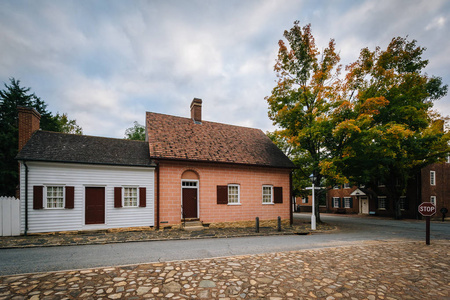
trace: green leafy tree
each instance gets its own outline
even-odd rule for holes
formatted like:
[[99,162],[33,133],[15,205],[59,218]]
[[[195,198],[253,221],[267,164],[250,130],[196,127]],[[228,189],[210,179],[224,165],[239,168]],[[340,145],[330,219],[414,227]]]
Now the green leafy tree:
[[[306,179],[313,173],[316,179],[315,185],[319,186],[323,179],[320,162],[330,156],[330,148],[336,147],[332,132],[335,120],[330,114],[338,104],[338,95],[340,67],[339,63],[340,58],[335,49],[335,42],[332,38],[321,54],[316,47],[314,38],[309,24],[301,28],[297,20],[291,29],[284,32],[285,41],[280,39],[278,55],[274,68],[278,79],[277,84],[273,89],[270,97],[266,97],[269,107],[269,117],[280,129],[273,134],[290,146],[290,157],[299,168],[297,181],[299,185],[307,184],[308,186],[312,183]],[[320,223],[319,201],[316,201],[316,218]],[[297,187],[300,191],[303,187]]]
[[66,113],[60,114],[58,113],[53,117],[57,125],[57,130],[54,131],[56,131],[66,133],[82,135],[82,129],[76,122],[76,120],[73,120],[69,119],[67,114]]
[[379,47],[372,51],[366,48],[361,50],[359,59],[348,67],[346,79],[342,83],[340,92],[343,99],[338,113],[342,121],[333,129],[334,139],[343,141],[342,146],[336,149],[329,158],[324,159],[321,163],[322,172],[329,177],[344,178],[356,183],[364,183],[377,192],[379,182],[385,186],[385,192],[394,204],[395,218],[401,218],[400,197],[405,195],[409,180],[424,166],[443,160],[449,151],[448,141],[450,137],[443,125],[444,119],[438,114],[432,111],[433,102],[447,94],[447,85],[443,85],[441,78],[428,75],[422,71],[429,62],[421,57],[425,49],[416,45],[416,40],[409,41],[405,38],[397,37],[392,40],[386,50],[381,51]]
[[[18,183],[18,165],[14,158],[16,157],[18,150],[18,117],[17,106],[22,106],[35,108],[41,115],[40,125],[42,129],[52,131],[60,131],[64,132],[64,122],[76,125],[76,122],[68,119],[66,114],[64,120],[60,115],[54,116],[47,110],[47,106],[44,101],[37,97],[34,93],[30,93],[30,88],[25,88],[20,86],[20,81],[11,77],[9,85],[5,83],[5,88],[0,91],[0,195],[11,196],[15,194],[15,190]],[[81,134],[81,128],[76,126],[79,130]]]
[[135,121],[133,127],[126,129],[125,134],[125,139],[134,140],[144,141],[145,139],[145,128],[142,124],[141,126],[137,121]]

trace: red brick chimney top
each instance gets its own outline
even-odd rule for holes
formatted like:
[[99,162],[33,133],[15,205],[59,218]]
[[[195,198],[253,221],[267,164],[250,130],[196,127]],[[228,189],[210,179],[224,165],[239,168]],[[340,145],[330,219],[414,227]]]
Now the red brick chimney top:
[[18,113],[18,125],[19,133],[18,142],[19,140],[18,147],[19,152],[28,141],[31,137],[34,132],[40,128],[40,121],[41,115],[33,108],[23,107],[19,106],[17,107]]
[[190,106],[191,115],[191,119],[196,123],[201,124],[202,120],[202,115],[201,117],[202,109],[202,100],[198,98],[194,98]]

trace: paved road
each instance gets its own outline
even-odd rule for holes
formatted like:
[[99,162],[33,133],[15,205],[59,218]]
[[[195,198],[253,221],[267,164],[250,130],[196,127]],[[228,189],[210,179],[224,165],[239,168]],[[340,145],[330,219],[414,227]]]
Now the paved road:
[[[332,215],[334,216],[323,216],[323,221],[339,226],[339,230],[327,233],[319,233],[306,236],[277,236],[219,239],[149,242],[79,246],[68,246],[45,248],[13,249],[0,249],[0,275],[98,267],[178,260],[197,259],[238,255],[267,253],[350,245],[390,240],[424,240],[425,225],[424,221],[398,221],[374,218],[364,218]],[[432,239],[450,240],[450,222],[448,223],[431,223]],[[306,214],[296,214],[295,218],[310,218]]]

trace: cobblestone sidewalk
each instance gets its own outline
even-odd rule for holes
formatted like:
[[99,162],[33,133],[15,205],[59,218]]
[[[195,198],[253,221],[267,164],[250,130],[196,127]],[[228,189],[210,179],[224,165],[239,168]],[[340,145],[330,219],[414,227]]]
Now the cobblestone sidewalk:
[[0,277],[0,299],[154,299],[350,299],[450,299],[450,266],[449,251],[450,241],[433,241],[432,245],[427,246],[422,242],[389,242],[321,249],[197,260],[168,262],[70,271],[32,274]]
[[[310,233],[310,223],[302,223],[298,222],[291,227],[283,227],[279,233],[276,228],[265,227],[261,227],[259,233],[255,232],[255,228],[227,228],[217,229],[208,228],[201,231],[186,231],[177,229],[163,230],[148,230],[115,232],[111,232],[106,230],[77,233],[35,235],[11,237],[0,237],[0,248],[14,248],[37,247],[49,246],[72,245],[77,245],[98,244],[162,240],[185,239],[214,238],[241,237],[246,236],[281,235],[304,234]],[[335,227],[323,223],[317,225],[317,231],[325,231],[334,229]]]

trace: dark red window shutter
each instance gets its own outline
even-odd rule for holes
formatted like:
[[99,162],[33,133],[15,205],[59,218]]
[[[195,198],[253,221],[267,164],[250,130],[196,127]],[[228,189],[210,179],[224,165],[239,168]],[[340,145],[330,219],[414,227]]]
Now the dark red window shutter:
[[217,186],[217,204],[228,204],[228,186]]
[[120,187],[115,187],[114,190],[114,206],[115,208],[119,208],[122,207],[122,188]]
[[73,209],[74,207],[74,187],[72,186],[66,186],[65,189],[65,208],[68,209]]
[[33,209],[43,209],[43,186],[33,186]]
[[274,192],[274,203],[283,203],[283,198],[282,187],[275,187],[273,188]]
[[146,188],[144,187],[140,187],[139,190],[139,207],[146,207]]

